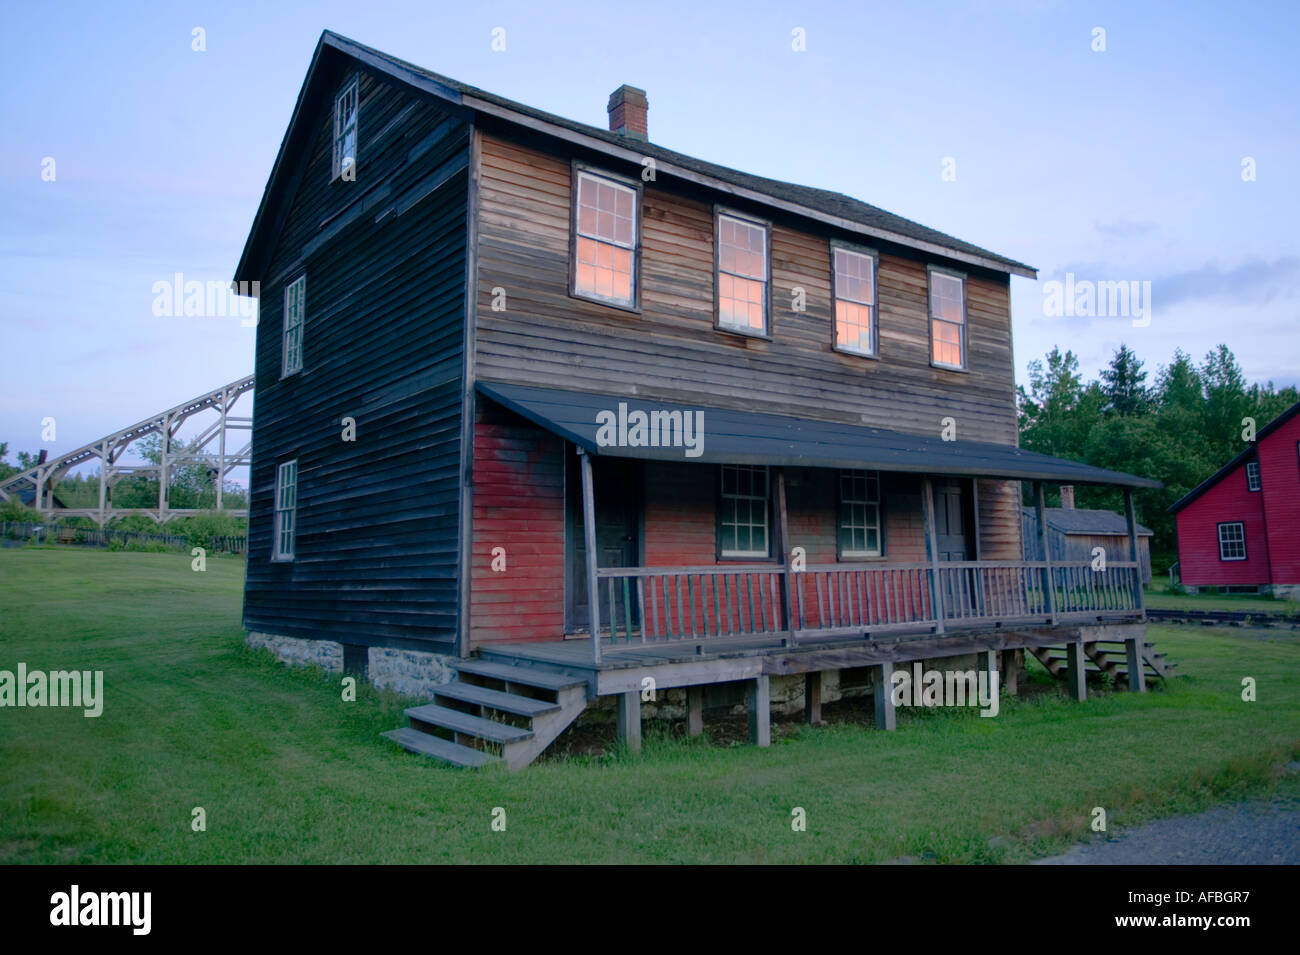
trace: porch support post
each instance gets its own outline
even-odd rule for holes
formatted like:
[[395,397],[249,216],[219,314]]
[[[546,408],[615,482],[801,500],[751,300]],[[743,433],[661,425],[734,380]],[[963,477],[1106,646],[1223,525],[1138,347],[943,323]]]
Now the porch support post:
[[1075,639],[1066,644],[1067,666],[1066,674],[1068,691],[1073,699],[1078,702],[1086,701],[1086,681],[1085,658],[1082,639]]
[[930,584],[932,605],[936,621],[936,634],[943,634],[945,630],[944,611],[935,515],[934,510],[935,506],[932,481],[928,474],[923,476],[922,501],[924,522],[930,561]]
[[687,717],[688,735],[693,737],[701,735],[703,731],[703,712],[704,686],[700,685],[687,686]]
[[994,650],[980,651],[978,655],[980,668],[987,674],[988,685],[991,693],[999,678],[999,652]]
[[1133,583],[1133,592],[1136,609],[1144,613],[1144,595],[1142,569],[1139,553],[1134,496],[1133,488],[1125,488],[1125,503],[1129,553],[1129,561],[1135,564]]
[[885,662],[872,668],[873,697],[876,729],[892,731],[896,729],[896,712],[892,698],[893,685],[891,680],[894,669],[893,662]]
[[594,499],[594,486],[590,456],[583,448],[578,449],[581,468],[583,507],[583,521],[591,649],[593,662],[599,664],[601,660],[600,630],[599,589],[597,574],[597,554]]
[[821,703],[823,671],[812,671],[805,674],[804,703],[804,714],[805,722],[814,725],[822,724]]
[[1048,528],[1045,512],[1045,489],[1042,481],[1034,481],[1033,486],[1035,502],[1035,510],[1039,537],[1044,559],[1043,580],[1045,602],[1044,604],[1048,617],[1049,623],[1053,624],[1057,622],[1055,595]]
[[755,745],[761,747],[769,746],[771,741],[770,714],[770,677],[762,674],[749,683],[747,698],[747,704],[751,742]]
[[642,747],[641,724],[641,700],[639,691],[633,690],[619,695],[617,709],[617,739],[633,752],[640,752]]
[[782,580],[782,598],[784,606],[784,618],[789,637],[789,645],[793,647],[797,640],[798,622],[795,618],[795,606],[793,600],[793,573],[791,561],[791,547],[789,538],[785,478],[785,469],[779,466],[776,470],[777,526],[783,567]]
[[1001,651],[1002,661],[1001,659],[1004,683],[1004,691],[1007,695],[1014,696],[1018,691],[1018,666],[1017,651],[1013,649]]
[[1125,639],[1126,661],[1126,666],[1128,677],[1128,689],[1133,692],[1145,692],[1146,688],[1143,655],[1144,648],[1141,644],[1145,642],[1145,635],[1140,638]]

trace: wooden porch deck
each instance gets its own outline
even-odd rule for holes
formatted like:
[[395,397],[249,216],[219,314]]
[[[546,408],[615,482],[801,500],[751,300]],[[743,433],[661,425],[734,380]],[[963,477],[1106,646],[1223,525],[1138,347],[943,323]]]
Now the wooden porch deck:
[[657,689],[691,686],[911,661],[986,652],[1012,651],[1074,643],[1110,642],[1145,638],[1145,617],[1138,613],[1101,622],[1095,615],[1080,615],[1080,619],[1016,626],[979,623],[941,633],[894,635],[801,634],[792,648],[781,635],[652,642],[604,644],[599,662],[593,661],[587,637],[524,643],[487,644],[477,649],[481,658],[494,662],[579,677],[588,683],[590,697],[639,692],[646,677],[652,678]]

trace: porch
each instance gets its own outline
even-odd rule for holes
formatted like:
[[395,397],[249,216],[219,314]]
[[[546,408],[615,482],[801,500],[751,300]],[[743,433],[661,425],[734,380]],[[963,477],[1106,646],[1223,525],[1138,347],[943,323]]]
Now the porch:
[[[645,414],[700,422],[690,455],[665,431],[653,441],[606,441],[597,433],[601,418],[631,416],[618,398],[481,382],[475,437],[471,603],[459,671],[472,687],[437,694],[449,703],[420,708],[411,720],[452,730],[452,740],[502,732],[487,716],[504,708],[524,716],[535,707],[538,694],[576,719],[578,698],[617,697],[620,733],[631,746],[639,743],[641,692],[686,687],[694,732],[705,686],[745,682],[755,742],[767,742],[771,679],[806,673],[805,697],[815,720],[822,672],[871,667],[878,726],[894,726],[889,682],[894,664],[976,655],[982,669],[1012,680],[1026,652],[1048,661],[1081,700],[1088,671],[1110,672],[1140,691],[1148,668],[1159,674],[1145,630],[1132,489],[1155,482],[997,445],[743,412],[640,402]],[[1022,559],[1021,481],[1030,481],[1040,519],[1048,484],[1116,483],[1127,491],[1128,551],[1086,562]],[[547,744],[527,725],[502,748],[533,756]],[[479,709],[470,722],[462,704]]]

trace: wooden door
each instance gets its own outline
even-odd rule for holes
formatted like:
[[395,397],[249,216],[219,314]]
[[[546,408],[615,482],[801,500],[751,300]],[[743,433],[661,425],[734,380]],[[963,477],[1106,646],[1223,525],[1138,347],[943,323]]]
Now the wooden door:
[[[642,487],[643,463],[633,459],[592,457],[596,520],[596,542],[599,567],[634,567],[639,565],[642,516]],[[570,453],[566,470],[567,529],[566,538],[566,632],[586,632],[590,629],[587,587],[585,535],[582,518],[581,468],[576,453]],[[609,625],[608,592],[603,590],[601,602],[601,625]],[[632,625],[639,623],[639,609],[633,596]],[[620,608],[620,632],[627,623]],[[622,600],[621,581],[615,585]],[[637,589],[633,586],[628,589],[634,596]]]

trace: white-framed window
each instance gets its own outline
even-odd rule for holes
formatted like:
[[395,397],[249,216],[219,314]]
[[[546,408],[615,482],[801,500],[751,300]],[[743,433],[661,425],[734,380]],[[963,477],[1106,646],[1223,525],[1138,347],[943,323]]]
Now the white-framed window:
[[929,309],[931,332],[931,363],[936,366],[960,369],[966,368],[966,336],[965,279],[961,274],[929,268]]
[[638,195],[635,189],[605,177],[581,169],[576,175],[575,204],[574,294],[630,308],[636,305],[636,255],[639,235],[638,220]]
[[1261,482],[1260,465],[1258,461],[1251,461],[1246,463],[1245,470],[1248,490],[1254,492],[1260,491],[1262,486]]
[[768,331],[768,230],[766,225],[718,212],[716,230],[717,265],[718,327],[747,334],[766,335]]
[[833,248],[833,292],[835,304],[835,349],[870,356],[875,356],[877,336],[876,257],[874,253],[837,246]]
[[[335,97],[333,136],[332,179],[339,178],[347,167],[355,164],[357,160],[359,95],[359,83],[357,77],[352,77]],[[348,178],[355,178],[354,168]]]
[[840,496],[838,528],[840,558],[863,557],[879,557],[883,554],[881,528],[880,497],[880,481],[878,472],[845,470],[840,473]]
[[295,552],[294,542],[296,523],[296,508],[298,463],[296,459],[279,464],[275,491],[272,560],[293,560]]
[[1217,524],[1218,532],[1219,556],[1220,561],[1241,561],[1247,559],[1243,522],[1226,522]]
[[286,377],[302,370],[303,338],[305,319],[305,275],[302,275],[286,286],[284,296],[283,334],[282,339],[282,377]]
[[751,557],[768,557],[770,553],[769,514],[769,475],[767,466],[721,465],[721,500],[719,516],[719,556],[726,558]]

